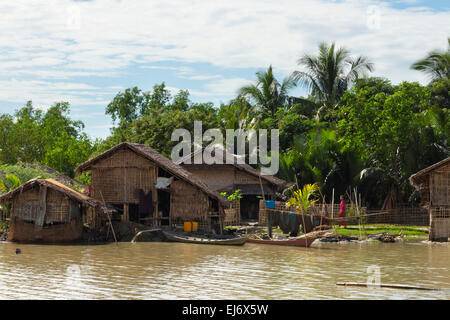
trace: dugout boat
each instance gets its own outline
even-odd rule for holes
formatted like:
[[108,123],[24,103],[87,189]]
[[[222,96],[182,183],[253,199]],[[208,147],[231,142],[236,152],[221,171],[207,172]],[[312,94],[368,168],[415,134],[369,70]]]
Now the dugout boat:
[[175,242],[190,243],[199,244],[222,245],[243,245],[249,239],[244,236],[217,236],[213,237],[202,235],[197,235],[191,234],[181,233],[170,231],[163,231],[166,238],[170,241]]
[[299,247],[310,247],[310,246],[314,241],[320,237],[319,234],[308,234],[300,236],[291,238],[279,239],[267,239],[249,238],[248,241],[250,243],[266,244],[273,245],[296,246]]

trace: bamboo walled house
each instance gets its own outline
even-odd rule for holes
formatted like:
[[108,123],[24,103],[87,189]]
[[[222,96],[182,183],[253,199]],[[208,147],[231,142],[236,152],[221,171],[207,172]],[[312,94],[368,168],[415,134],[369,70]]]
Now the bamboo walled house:
[[99,217],[106,209],[100,202],[84,194],[53,179],[35,179],[27,182],[11,191],[0,196],[0,204],[10,206],[11,227],[7,240],[11,241],[26,242],[45,242],[52,243],[77,241],[81,238],[83,230],[83,222],[90,218]]
[[230,205],[227,200],[194,175],[173,162],[153,149],[145,145],[123,142],[80,165],[76,169],[77,174],[90,170],[92,182],[90,195],[94,198],[116,208],[119,213],[117,219],[134,222],[151,226],[168,226],[179,225],[187,221],[199,222],[199,230],[208,231],[214,229],[219,232],[225,208]]
[[449,157],[441,161],[418,172],[410,177],[410,183],[419,191],[421,199],[421,206],[425,207],[429,210],[430,218],[430,228],[429,239],[432,241],[447,241],[450,236],[450,157]]
[[219,192],[233,193],[238,189],[241,191],[242,197],[239,202],[238,207],[239,220],[257,220],[259,217],[259,211],[260,201],[264,195],[265,200],[275,200],[277,192],[281,192],[286,185],[285,181],[270,175],[263,175],[257,170],[245,163],[241,163],[238,156],[229,152],[225,149],[220,147],[216,147],[211,154],[214,158],[216,152],[222,152],[222,164],[209,164],[203,163],[199,164],[193,163],[197,153],[203,153],[204,149],[200,149],[181,159],[177,163],[200,178],[204,182],[209,185],[210,188]]

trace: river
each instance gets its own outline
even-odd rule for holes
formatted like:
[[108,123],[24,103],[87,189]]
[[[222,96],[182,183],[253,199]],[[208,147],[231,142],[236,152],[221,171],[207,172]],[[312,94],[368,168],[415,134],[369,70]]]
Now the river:
[[[376,242],[338,244],[330,243],[315,243],[309,248],[303,248],[250,244],[239,247],[156,242],[126,243],[98,245],[38,245],[7,243],[0,243],[0,298],[5,299],[450,299],[450,245],[415,242],[393,243]],[[368,276],[376,276],[377,269],[382,283],[394,283],[447,289],[439,291],[401,290],[397,289],[346,287],[336,286],[336,282],[366,282]],[[15,254],[16,247],[21,249],[21,254]]]

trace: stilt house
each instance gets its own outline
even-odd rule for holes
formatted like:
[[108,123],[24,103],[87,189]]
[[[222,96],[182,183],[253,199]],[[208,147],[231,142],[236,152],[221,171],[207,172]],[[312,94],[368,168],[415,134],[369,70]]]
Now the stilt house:
[[430,218],[430,226],[429,239],[432,241],[447,241],[450,236],[450,157],[449,157],[441,161],[418,172],[410,177],[410,183],[419,191],[421,199],[421,205],[425,207],[429,210]]
[[214,229],[219,232],[225,208],[229,206],[228,201],[197,177],[146,145],[123,142],[80,165],[76,169],[77,173],[91,171],[91,196],[96,199],[116,208],[120,214],[120,219],[134,222],[151,226],[169,226],[180,225],[187,221],[198,222],[199,228],[205,231],[210,231]]
[[26,242],[45,242],[49,243],[70,242],[79,240],[82,235],[83,227],[83,222],[89,217],[97,217],[106,209],[100,202],[84,194],[53,179],[35,179],[27,182],[11,191],[0,196],[0,203],[4,206],[9,206],[11,221],[10,231],[7,240],[11,241]]

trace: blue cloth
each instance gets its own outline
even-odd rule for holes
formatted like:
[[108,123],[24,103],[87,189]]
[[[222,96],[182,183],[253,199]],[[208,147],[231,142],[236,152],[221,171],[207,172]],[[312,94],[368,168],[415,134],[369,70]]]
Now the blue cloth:
[[273,208],[271,209],[275,208],[275,201],[271,200],[266,200],[265,203],[266,208]]

